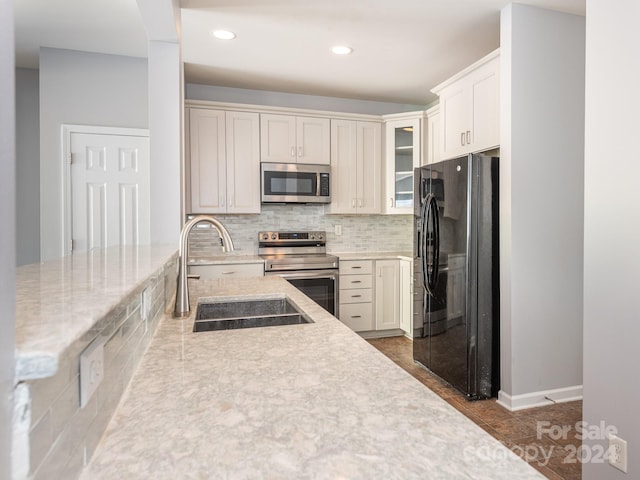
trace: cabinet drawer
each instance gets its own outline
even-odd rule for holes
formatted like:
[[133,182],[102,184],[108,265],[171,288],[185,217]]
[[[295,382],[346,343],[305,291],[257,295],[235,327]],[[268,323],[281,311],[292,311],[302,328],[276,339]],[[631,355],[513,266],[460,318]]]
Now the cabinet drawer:
[[241,277],[245,277],[264,276],[264,264],[254,263],[256,264],[232,264],[210,265],[192,265],[188,267],[189,275],[200,275],[201,278],[218,278]]
[[346,261],[340,261],[339,266],[339,271],[340,275],[359,274],[372,274],[373,268],[373,261],[369,260],[350,260]]
[[339,280],[340,290],[359,289],[366,289],[372,287],[372,275],[340,275]]
[[368,288],[363,289],[348,289],[340,292],[339,300],[341,305],[343,304],[362,303],[372,302],[372,289]]
[[373,305],[372,303],[355,303],[353,304],[348,304],[340,305],[339,319],[346,325],[356,332],[361,331],[369,331],[374,330]]

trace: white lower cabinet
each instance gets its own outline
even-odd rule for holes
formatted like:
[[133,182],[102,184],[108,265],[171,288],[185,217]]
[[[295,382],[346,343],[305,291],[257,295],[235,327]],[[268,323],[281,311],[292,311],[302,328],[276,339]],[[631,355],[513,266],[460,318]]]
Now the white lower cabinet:
[[392,331],[396,335],[400,328],[408,334],[411,330],[411,261],[394,258],[377,260],[340,260],[340,270],[339,319],[356,332],[375,332]]
[[373,282],[372,274],[373,270],[373,260],[349,260],[339,262],[339,319],[356,332],[374,330],[375,327],[372,290]]
[[400,305],[399,260],[379,260],[375,262],[376,277],[375,278],[375,322],[376,330],[380,330],[395,329],[400,327],[400,318],[399,313]]
[[188,271],[189,275],[198,275],[202,278],[219,278],[242,277],[247,277],[264,276],[264,263],[230,263],[228,264],[196,265],[188,265]]
[[400,270],[400,276],[399,280],[400,290],[400,327],[408,336],[412,337],[412,323],[413,315],[412,308],[413,304],[412,300],[413,292],[412,260],[401,259],[399,262]]

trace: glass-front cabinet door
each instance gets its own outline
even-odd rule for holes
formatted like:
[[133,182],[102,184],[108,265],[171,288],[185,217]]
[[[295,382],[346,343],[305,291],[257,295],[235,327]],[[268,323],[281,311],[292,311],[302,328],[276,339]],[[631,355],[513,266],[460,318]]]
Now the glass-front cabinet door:
[[389,120],[385,122],[386,148],[385,160],[386,164],[386,178],[385,213],[408,214],[413,214],[413,169],[421,165],[421,145],[422,111],[420,115],[410,118]]

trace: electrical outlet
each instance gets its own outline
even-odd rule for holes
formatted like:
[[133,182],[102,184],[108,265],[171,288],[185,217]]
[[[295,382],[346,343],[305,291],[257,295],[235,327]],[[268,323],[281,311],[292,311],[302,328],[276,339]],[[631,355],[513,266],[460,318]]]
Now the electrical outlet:
[[609,435],[609,463],[614,467],[620,470],[625,473],[627,473],[627,442],[624,440],[614,435]]
[[340,225],[335,225],[334,228],[335,235],[338,236],[342,235],[342,226]]
[[150,287],[145,288],[141,294],[141,300],[140,305],[141,313],[141,317],[145,322],[145,332],[147,331],[148,325],[148,318],[151,308]]
[[80,405],[82,409],[88,402],[100,384],[104,376],[104,339],[99,337],[90,344],[80,355]]

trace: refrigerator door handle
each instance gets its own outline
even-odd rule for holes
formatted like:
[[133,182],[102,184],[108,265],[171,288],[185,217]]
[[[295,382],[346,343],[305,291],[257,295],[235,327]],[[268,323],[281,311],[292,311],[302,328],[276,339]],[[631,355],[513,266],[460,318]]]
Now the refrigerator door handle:
[[428,227],[427,225],[428,217],[429,197],[427,196],[423,197],[423,201],[421,205],[420,219],[422,226],[422,234],[420,238],[419,253],[421,259],[422,281],[423,287],[430,296],[432,293],[430,288],[430,284],[428,276],[428,260],[427,255],[428,251],[427,246],[427,235]]
[[[422,250],[423,254],[423,282],[425,289],[432,298],[435,294],[435,288],[437,280],[438,262],[439,257],[438,253],[439,245],[439,222],[436,199],[434,193],[429,193],[426,197],[423,206],[423,246]],[[431,258],[428,258],[428,246],[429,236],[432,241],[432,251]],[[432,225],[431,236],[428,235],[430,225]],[[429,263],[431,263],[431,271],[429,271]]]
[[430,295],[434,296],[435,294],[439,271],[439,257],[440,243],[439,220],[439,215],[436,196],[432,193],[428,195],[427,203],[428,201],[428,210],[431,215],[427,215],[432,219],[433,225],[432,269],[428,279]]

